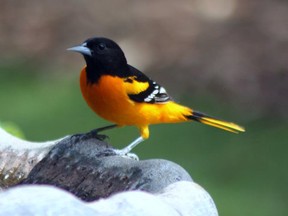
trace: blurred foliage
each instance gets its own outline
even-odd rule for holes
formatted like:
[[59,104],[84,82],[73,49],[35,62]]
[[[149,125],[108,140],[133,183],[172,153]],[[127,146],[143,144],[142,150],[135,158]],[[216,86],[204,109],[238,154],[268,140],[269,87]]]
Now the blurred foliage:
[[[160,125],[151,125],[151,138],[134,150],[142,158],[162,158],[174,161],[187,169],[194,179],[212,195],[221,216],[236,216],[251,215],[256,216],[287,215],[288,187],[287,157],[288,151],[287,116],[288,68],[288,2],[281,0],[262,0],[248,1],[232,0],[130,1],[126,0],[96,1],[89,0],[77,1],[64,0],[60,5],[57,0],[31,1],[22,1],[0,0],[0,122],[12,122],[22,129],[27,138],[33,140],[44,140],[53,139],[69,134],[84,132],[108,124],[93,113],[87,106],[82,98],[78,84],[78,76],[83,60],[79,55],[68,53],[64,50],[94,35],[108,36],[119,42],[124,49],[130,63],[143,71],[165,86],[168,91],[177,101],[209,114],[233,121],[246,127],[247,132],[239,135],[232,134],[195,123]],[[139,134],[133,126],[107,131],[113,145],[118,148],[124,147]]]
[[11,122],[0,122],[0,127],[7,131],[9,133],[17,137],[24,139],[25,137],[23,132],[15,123]]

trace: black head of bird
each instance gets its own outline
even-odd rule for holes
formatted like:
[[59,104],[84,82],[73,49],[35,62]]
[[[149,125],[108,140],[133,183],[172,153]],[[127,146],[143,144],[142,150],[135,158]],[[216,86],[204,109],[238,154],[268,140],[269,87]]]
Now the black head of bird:
[[127,62],[124,54],[121,48],[113,41],[109,39],[105,38],[98,37],[94,37],[86,40],[82,44],[68,49],[69,51],[73,51],[81,53],[84,57],[88,68],[93,66],[93,70],[102,72],[114,70],[127,66]]

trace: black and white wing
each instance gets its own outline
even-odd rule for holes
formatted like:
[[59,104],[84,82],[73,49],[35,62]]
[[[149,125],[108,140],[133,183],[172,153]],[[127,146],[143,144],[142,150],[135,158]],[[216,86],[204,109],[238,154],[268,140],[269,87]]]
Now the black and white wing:
[[[136,91],[133,93],[128,94],[129,98],[134,101],[136,102],[143,103],[165,103],[172,100],[170,96],[167,93],[164,87],[161,86],[154,81],[149,78],[144,74],[135,68],[131,66],[130,67],[131,76],[130,76],[124,80],[124,82],[128,82],[135,85],[142,85],[146,84],[146,88],[141,90],[140,92]],[[137,83],[132,83],[135,82]]]

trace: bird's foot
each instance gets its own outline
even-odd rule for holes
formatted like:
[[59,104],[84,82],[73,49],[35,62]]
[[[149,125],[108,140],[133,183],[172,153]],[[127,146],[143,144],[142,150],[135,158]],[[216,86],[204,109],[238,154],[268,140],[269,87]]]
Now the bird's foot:
[[74,135],[75,137],[80,136],[86,139],[93,138],[95,138],[101,141],[103,141],[108,138],[110,138],[107,135],[99,134],[98,133],[105,130],[111,129],[117,127],[117,125],[115,124],[111,125],[110,125],[103,127],[92,130],[89,132],[85,134],[78,134]]
[[107,135],[102,134],[98,134],[98,132],[96,128],[95,130],[93,130],[87,133],[81,133],[72,135],[72,137],[77,138],[86,139],[84,140],[94,138],[99,140],[102,141],[103,141],[109,138]]
[[107,135],[102,134],[98,134],[99,132],[99,130],[97,129],[93,129],[95,130],[92,130],[84,135],[88,137],[86,138],[95,138],[101,141],[103,141],[109,138]]
[[130,151],[140,143],[145,140],[140,136],[141,137],[139,137],[127,146],[124,148],[120,150],[114,150],[114,153],[115,151],[116,155],[118,155],[122,157],[133,159],[138,161],[139,159],[137,155],[133,153],[130,153]]
[[129,152],[129,150],[128,152],[126,148],[120,150],[118,149],[114,149],[115,154],[121,157],[131,159],[138,161],[139,161],[139,158],[136,154],[132,153]]

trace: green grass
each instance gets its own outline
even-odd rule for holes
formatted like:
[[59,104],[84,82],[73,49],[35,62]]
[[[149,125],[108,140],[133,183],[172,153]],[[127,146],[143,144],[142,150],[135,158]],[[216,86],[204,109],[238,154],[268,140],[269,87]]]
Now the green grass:
[[[150,127],[151,138],[135,149],[135,153],[139,155],[141,159],[162,158],[176,162],[185,168],[191,175],[194,180],[201,185],[210,193],[214,200],[221,216],[236,216],[251,215],[255,216],[288,215],[287,205],[288,195],[288,186],[287,157],[288,147],[287,122],[274,119],[261,119],[249,121],[239,114],[242,112],[235,113],[228,107],[220,107],[216,100],[208,96],[200,98],[186,98],[179,101],[186,101],[187,106],[191,104],[192,99],[199,109],[215,114],[229,120],[238,120],[248,129],[246,133],[238,135],[233,134],[196,123],[191,123],[159,125],[154,125]],[[54,139],[69,134],[84,132],[97,127],[103,126],[109,123],[96,116],[88,107],[82,98],[78,84],[78,74],[59,73],[47,74],[28,73],[22,70],[21,74],[17,68],[0,68],[0,122],[13,122],[23,131],[28,140],[45,140]],[[111,142],[115,147],[122,148],[138,136],[138,131],[132,127],[127,127],[107,131]],[[216,103],[218,107],[214,109]]]

